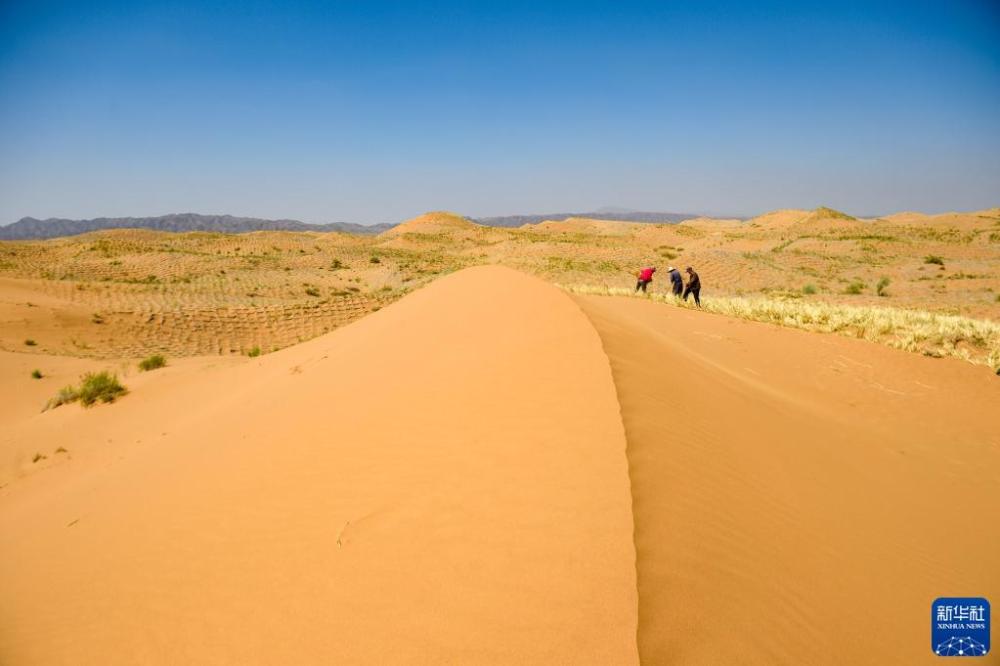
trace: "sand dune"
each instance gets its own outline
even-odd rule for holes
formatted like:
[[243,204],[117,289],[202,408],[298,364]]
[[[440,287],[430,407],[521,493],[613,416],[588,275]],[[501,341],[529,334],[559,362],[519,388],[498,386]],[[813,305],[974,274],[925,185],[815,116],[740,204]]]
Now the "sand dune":
[[640,658],[647,664],[932,664],[927,617],[934,598],[951,595],[1000,596],[1000,544],[991,526],[1000,523],[1000,434],[995,426],[1000,384],[990,371],[951,360],[939,362],[860,341],[801,332],[678,309],[639,300],[578,297],[600,333],[611,361],[627,436],[637,554]]
[[[989,527],[999,522],[1000,438],[994,425],[1000,385],[991,372],[955,360],[926,358],[856,340],[792,331],[634,299],[573,296],[508,268],[478,267],[452,274],[345,328],[261,358],[191,359],[128,379],[131,394],[114,405],[85,410],[75,404],[39,414],[26,399],[6,409],[0,451],[0,664],[343,663],[818,664],[930,662],[927,610],[935,596],[1000,594],[1000,545]],[[0,355],[5,392],[26,361]],[[42,464],[29,463],[34,450],[50,454]]]
[[229,368],[175,370],[165,391],[153,373],[122,402],[85,411],[74,405],[42,414],[0,447],[65,446],[74,458],[12,481],[0,493],[0,662],[5,664],[266,663],[636,663],[634,557],[624,438],[607,361],[595,332],[577,307],[557,289],[507,269],[479,268],[451,276],[355,324],[301,345]]
[[537,223],[521,225],[521,229],[539,232],[560,233],[593,234],[599,236],[624,236],[638,231],[644,228],[643,223],[574,217],[561,220],[545,220]]
[[391,238],[410,233],[417,233],[430,234],[448,232],[475,231],[481,226],[458,214],[446,211],[436,211],[424,214],[403,222],[381,233],[379,237]]

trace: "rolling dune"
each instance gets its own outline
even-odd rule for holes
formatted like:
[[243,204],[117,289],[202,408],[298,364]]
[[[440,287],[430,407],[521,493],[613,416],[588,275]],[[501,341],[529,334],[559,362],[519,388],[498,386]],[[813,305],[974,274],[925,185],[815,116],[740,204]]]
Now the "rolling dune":
[[13,480],[0,493],[0,664],[501,663],[636,663],[634,554],[624,439],[609,368],[598,337],[578,308],[559,290],[505,268],[477,268],[442,279],[396,304],[329,335],[234,367],[180,368],[160,379],[171,387],[162,391],[153,372],[121,403],[84,410],[75,405],[35,415],[0,444],[3,450],[64,446],[73,458]]
[[86,410],[74,404],[38,414],[37,396],[9,396],[31,363],[52,363],[54,378],[98,363],[0,353],[6,405],[0,451],[0,664],[250,664],[345,663],[728,664],[913,664],[930,662],[928,606],[938,595],[1000,596],[1000,544],[990,527],[999,523],[1000,437],[995,426],[1000,382],[987,371],[952,359],[930,359],[856,340],[784,329],[628,298],[571,295],[509,268],[490,266],[460,270],[334,332],[259,358],[194,358],[126,379],[131,393],[116,404]]
[[612,365],[627,437],[637,556],[640,659],[646,664],[903,664],[936,663],[930,648],[928,617],[932,601],[941,595],[1000,597],[1000,542],[992,526],[1000,524],[1000,435],[996,422],[1000,383],[989,371],[954,360],[929,359],[856,340],[818,335],[680,309],[636,299],[576,297],[599,331]]

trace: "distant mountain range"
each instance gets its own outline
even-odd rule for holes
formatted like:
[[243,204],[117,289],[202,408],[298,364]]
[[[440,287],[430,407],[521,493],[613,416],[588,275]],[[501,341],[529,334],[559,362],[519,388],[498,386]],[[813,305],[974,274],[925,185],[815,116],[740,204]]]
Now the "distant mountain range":
[[141,228],[173,232],[205,231],[210,232],[233,233],[267,230],[342,232],[365,234],[377,234],[395,225],[389,224],[366,225],[347,223],[312,224],[290,219],[273,220],[225,215],[206,215],[186,213],[151,217],[99,218],[87,220],[76,220],[53,218],[41,220],[27,216],[12,224],[0,227],[0,240],[17,240],[40,239],[77,235],[103,229],[130,228]]
[[[272,220],[260,218],[185,213],[150,217],[99,218],[84,220],[50,218],[43,220],[27,217],[6,226],[0,226],[0,240],[34,240],[76,235],[104,229],[140,228],[172,232],[201,231],[223,233],[238,233],[267,230],[338,232],[361,234],[378,234],[397,225],[386,223],[368,225],[345,223],[311,224],[289,219]],[[562,220],[574,217],[652,223],[674,223],[697,216],[692,214],[653,212],[602,209],[595,212],[538,214],[472,218],[478,224],[499,227],[517,227],[527,223],[532,224],[547,220]]]
[[533,224],[548,220],[559,221],[574,217],[591,219],[653,223],[674,223],[699,216],[695,214],[658,212],[648,212],[606,208],[595,212],[536,214],[475,218],[474,221],[482,225],[501,227],[516,227],[526,224]]

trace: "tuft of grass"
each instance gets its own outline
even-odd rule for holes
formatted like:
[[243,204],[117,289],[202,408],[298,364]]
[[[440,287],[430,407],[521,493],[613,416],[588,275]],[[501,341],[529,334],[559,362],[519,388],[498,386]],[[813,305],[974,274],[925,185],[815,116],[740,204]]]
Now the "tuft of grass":
[[31,374],[32,379],[39,379],[43,378],[43,375],[39,369],[34,369]]
[[57,395],[48,402],[45,409],[49,409],[73,402],[78,401],[86,407],[92,406],[98,402],[111,403],[121,396],[127,394],[127,390],[119,381],[116,375],[105,371],[97,373],[86,373],[81,378],[79,386],[67,386],[62,388]]
[[24,344],[27,346],[36,346],[37,342],[33,339],[28,339],[24,340]]
[[261,356],[261,350],[259,346],[255,346],[249,350],[246,354],[251,358],[255,358]]
[[845,289],[845,294],[853,295],[857,295],[862,293],[865,288],[865,284],[857,280],[850,283]]
[[[1000,322],[939,313],[880,306],[859,306],[800,299],[781,299],[770,297],[717,296],[702,303],[702,309],[707,312],[805,330],[837,334],[867,340],[910,352],[955,357],[971,363],[996,367],[1000,362]],[[570,293],[636,297],[630,289],[586,285],[557,285]],[[652,293],[641,297],[676,307],[693,308],[693,304],[676,300],[670,294]]]
[[924,258],[924,264],[934,264],[942,266],[944,265],[944,260],[942,256],[936,255],[926,255]]
[[155,354],[146,358],[139,362],[138,367],[143,372],[155,370],[166,366],[167,364],[165,357],[159,354]]
[[371,256],[369,260],[370,264],[379,264],[381,263],[381,259],[377,256]]
[[806,284],[802,289],[802,293],[808,295],[817,294],[817,288],[812,284]]
[[886,290],[889,285],[891,281],[888,277],[881,277],[876,286],[876,292],[878,296],[883,297],[887,296]]
[[78,397],[83,406],[90,406],[98,402],[110,403],[119,397],[127,393],[127,389],[120,383],[116,375],[105,371],[97,373],[88,373],[83,376],[78,391]]
[[315,287],[308,287],[305,291],[306,294],[313,297],[320,297],[320,290]]

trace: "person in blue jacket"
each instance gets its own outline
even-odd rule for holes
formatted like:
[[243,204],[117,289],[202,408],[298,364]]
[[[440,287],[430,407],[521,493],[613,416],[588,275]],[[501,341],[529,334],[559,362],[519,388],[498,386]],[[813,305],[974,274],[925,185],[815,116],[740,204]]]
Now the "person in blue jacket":
[[681,296],[683,289],[683,280],[680,271],[674,267],[668,267],[668,274],[671,282],[673,295],[677,297]]

